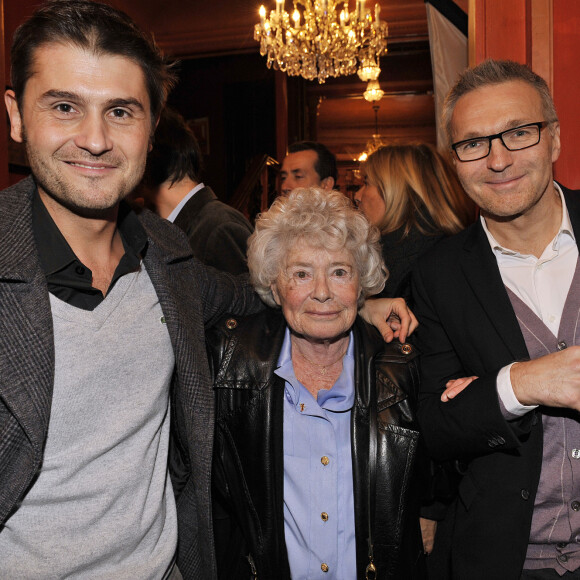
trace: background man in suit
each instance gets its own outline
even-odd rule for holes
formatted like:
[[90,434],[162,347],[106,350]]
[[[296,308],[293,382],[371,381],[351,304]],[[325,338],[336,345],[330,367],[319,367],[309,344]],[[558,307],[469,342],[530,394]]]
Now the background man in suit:
[[328,190],[334,189],[338,179],[336,158],[332,152],[320,142],[302,141],[292,144],[288,149],[288,153],[283,162],[280,173],[280,184],[281,194],[285,195],[294,188],[301,187],[321,187]]
[[247,272],[246,257],[247,240],[254,229],[241,212],[220,201],[212,190],[200,181],[201,154],[196,137],[179,114],[166,107],[161,115],[155,134],[153,148],[148,156],[142,191],[148,201],[160,216],[174,223],[186,233],[195,256],[204,263],[233,274]]
[[[178,229],[147,211],[138,216],[122,201],[141,180],[155,125],[175,77],[152,40],[125,15],[104,4],[81,0],[56,0],[44,5],[16,31],[12,49],[12,87],[5,95],[13,140],[25,144],[33,176],[0,193],[0,578],[50,578],[181,579],[181,574],[174,565],[179,527],[179,566],[185,578],[205,580],[215,577],[209,492],[213,423],[213,396],[204,340],[204,327],[228,311],[249,312],[263,308],[249,287],[226,274],[207,271],[192,255],[187,241]],[[170,410],[175,438],[183,448],[189,476],[181,492],[179,516],[168,473]]]
[[[580,314],[580,280],[576,232],[580,231],[580,201],[576,194],[553,182],[552,166],[560,153],[560,127],[547,84],[525,66],[507,61],[487,61],[463,74],[446,99],[444,117],[458,175],[467,193],[481,207],[481,219],[460,234],[443,241],[420,261],[414,275],[415,306],[421,325],[416,339],[422,354],[422,381],[419,416],[427,445],[437,458],[461,458],[468,464],[455,507],[451,560],[454,579],[580,578],[580,431],[577,412],[580,408],[580,352],[577,320]],[[453,382],[445,393],[446,381],[470,375],[476,378],[464,391],[465,381]]]

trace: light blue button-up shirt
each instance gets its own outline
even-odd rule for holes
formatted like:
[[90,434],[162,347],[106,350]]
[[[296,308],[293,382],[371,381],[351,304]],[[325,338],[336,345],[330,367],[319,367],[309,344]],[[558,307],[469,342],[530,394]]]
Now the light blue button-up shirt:
[[353,580],[356,576],[356,556],[350,421],[354,398],[354,349],[352,333],[343,364],[343,371],[331,390],[319,390],[317,400],[297,379],[292,365],[290,332],[287,330],[275,373],[286,381],[285,390],[283,437],[284,453],[284,513],[285,535],[292,580]]

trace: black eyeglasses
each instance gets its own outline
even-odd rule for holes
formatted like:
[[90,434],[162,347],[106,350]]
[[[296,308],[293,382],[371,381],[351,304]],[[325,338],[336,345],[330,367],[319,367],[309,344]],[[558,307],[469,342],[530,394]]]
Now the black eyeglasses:
[[541,130],[550,123],[546,121],[527,124],[492,135],[479,137],[458,142],[451,145],[459,161],[466,162],[479,160],[485,158],[490,154],[492,141],[495,139],[500,139],[505,148],[511,151],[515,151],[525,149],[536,145],[540,142]]

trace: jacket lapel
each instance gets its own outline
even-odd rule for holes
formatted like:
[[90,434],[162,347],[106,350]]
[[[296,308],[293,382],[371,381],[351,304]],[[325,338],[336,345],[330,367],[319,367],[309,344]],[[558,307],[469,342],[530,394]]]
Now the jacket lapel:
[[[157,235],[151,236],[151,228],[160,227],[149,214],[145,212],[139,217],[148,235],[148,244],[143,261],[159,299],[174,350],[182,344],[178,337],[182,329],[180,317],[179,306],[174,299],[171,289],[172,285],[171,274],[174,265],[191,256],[191,251],[181,254],[176,254],[173,247],[163,245],[163,236]],[[173,227],[167,223],[162,226]],[[176,360],[179,353],[175,352]],[[176,276],[180,275],[176,271]]]
[[488,317],[506,347],[510,352],[513,360],[524,359],[528,358],[527,349],[514,312],[498,268],[496,260],[482,226],[479,222],[471,229],[464,245],[464,251],[461,261],[461,268],[471,289],[482,307],[483,315]]
[[0,255],[0,398],[24,429],[36,452],[41,452],[48,427],[54,377],[54,346],[53,329],[49,298],[45,280],[38,260],[32,228],[32,216],[31,201],[35,186],[30,178],[2,193],[3,212],[0,216],[0,237],[4,250]]
[[[201,320],[202,307],[199,296],[195,292],[181,268],[183,262],[191,259],[192,253],[187,241],[178,250],[173,243],[165,244],[165,228],[172,228],[168,239],[173,241],[175,234],[174,226],[167,222],[163,222],[148,212],[143,212],[139,217],[148,235],[148,244],[143,261],[160,302],[174,352],[177,381],[172,386],[179,384],[179,389],[173,389],[172,400],[185,415],[182,419],[187,432],[192,432],[193,426],[212,406],[210,385],[203,389],[199,384],[199,376],[203,376],[205,361],[199,359],[200,353],[204,354],[203,320]],[[213,416],[208,415],[206,419],[208,429]]]
[[[206,473],[212,448],[206,444],[213,430],[213,394],[205,350],[203,307],[199,293],[191,279],[192,271],[191,267],[192,253],[185,236],[180,247],[175,244],[176,229],[173,225],[158,218],[149,212],[142,212],[139,218],[148,235],[148,244],[143,261],[160,302],[174,352],[175,366],[171,395],[172,409],[175,419],[173,426],[174,432],[188,449],[190,466],[194,473]],[[209,516],[209,489],[198,488],[198,510]]]
[[564,195],[570,219],[573,227],[577,245],[580,245],[580,192],[570,190],[560,185]]

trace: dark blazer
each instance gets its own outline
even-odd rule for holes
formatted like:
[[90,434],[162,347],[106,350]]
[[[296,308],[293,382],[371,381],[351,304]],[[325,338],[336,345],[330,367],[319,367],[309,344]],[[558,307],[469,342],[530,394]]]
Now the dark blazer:
[[[145,210],[140,218],[149,239],[143,261],[160,300],[175,354],[175,369],[171,395],[173,415],[177,418],[175,428],[189,455],[194,477],[188,481],[178,503],[179,529],[179,565],[184,578],[206,580],[215,576],[210,503],[210,470],[214,413],[210,374],[204,347],[204,330],[227,311],[241,312],[261,309],[261,303],[249,288],[231,276],[208,270],[193,257],[186,239],[179,230]],[[32,229],[31,202],[35,186],[32,179],[28,178],[0,193],[0,530],[18,506],[40,469],[49,420],[54,376],[55,357],[52,319],[46,280],[40,265]]]
[[220,201],[209,187],[204,187],[196,193],[184,206],[175,219],[174,223],[185,232],[188,237],[194,256],[205,264],[233,274],[237,274],[248,271],[246,259],[247,241],[253,230],[251,225],[241,212]]
[[[542,463],[543,435],[541,415],[533,411],[518,420],[509,423],[502,417],[496,389],[497,372],[512,361],[529,359],[526,345],[501,278],[497,263],[479,220],[463,232],[442,241],[418,262],[413,275],[415,313],[421,323],[414,339],[422,353],[421,366],[422,378],[419,411],[419,419],[427,447],[440,459],[460,458],[466,462],[467,472],[460,484],[452,543],[453,578],[475,580],[519,580],[525,557],[533,509]],[[439,399],[449,379],[470,375],[481,377],[452,401],[443,404]],[[580,232],[580,200],[578,193],[563,189],[572,224],[576,232]]]
[[[213,489],[216,541],[219,577],[229,580],[250,578],[251,564],[260,580],[289,580],[290,573],[284,534],[283,497],[283,421],[284,381],[274,374],[287,325],[280,311],[268,310],[256,316],[226,320],[212,328],[208,336],[209,359],[214,371],[216,396],[216,427]],[[355,355],[355,401],[351,416],[351,425],[355,519],[357,578],[364,578],[369,559],[368,537],[371,528],[377,580],[406,580],[424,578],[422,548],[419,531],[418,498],[414,469],[418,438],[413,412],[418,375],[415,350],[399,343],[384,344],[376,330],[358,318],[353,328]],[[375,466],[374,486],[369,485],[369,466]],[[376,449],[376,454],[370,455],[370,448]]]

